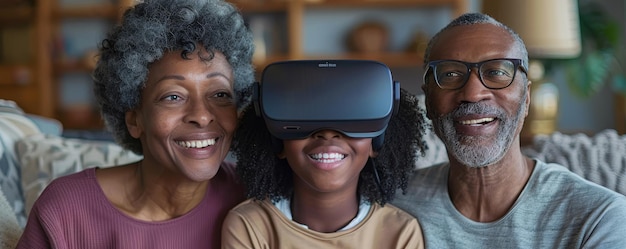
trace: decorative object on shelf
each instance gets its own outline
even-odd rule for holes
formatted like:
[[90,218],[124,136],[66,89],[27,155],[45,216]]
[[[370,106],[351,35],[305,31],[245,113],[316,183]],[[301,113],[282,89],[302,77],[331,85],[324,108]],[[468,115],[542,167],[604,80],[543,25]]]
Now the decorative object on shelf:
[[416,53],[422,55],[423,55],[425,51],[428,44],[429,38],[427,34],[422,31],[418,31],[414,34],[412,39],[407,47],[406,52],[412,53]]
[[92,104],[87,103],[81,104],[77,103],[63,107],[61,111],[61,116],[60,118],[62,122],[64,127],[68,129],[89,129],[101,126],[100,122],[99,113]]
[[23,66],[19,66],[14,69],[14,75],[15,83],[19,85],[26,85],[32,83],[32,79],[31,70],[27,67]]
[[510,27],[518,33],[524,41],[531,60],[529,71],[529,78],[533,83],[531,87],[531,104],[526,122],[522,131],[522,140],[540,134],[549,134],[556,131],[558,108],[558,90],[554,84],[544,79],[544,69],[541,59],[561,59],[574,58],[580,55],[582,48],[579,21],[577,0],[553,0],[549,1],[537,0],[520,1],[516,0],[483,0],[482,5],[483,12],[490,15],[499,21]]
[[253,38],[255,49],[253,56],[253,60],[255,64],[263,63],[266,59],[267,55],[267,43],[266,39],[267,27],[268,24],[261,18],[252,18],[249,22],[249,26],[253,34]]
[[30,69],[26,66],[18,65],[13,66],[0,66],[0,75],[2,75],[2,78],[0,78],[0,85],[19,85],[24,86],[32,83],[32,73]]
[[386,51],[388,49],[389,37],[389,33],[388,29],[384,23],[378,21],[370,20],[361,23],[352,29],[348,35],[348,46],[349,50],[353,52],[368,53],[378,53]]
[[530,126],[524,131],[529,132],[533,135],[540,134],[550,134],[557,130],[556,123],[556,119],[558,112],[558,107],[559,95],[558,88],[552,83],[544,81],[544,65],[537,60],[531,60],[529,67],[529,78],[533,83],[531,86],[531,103],[528,120],[526,126]]
[[96,50],[89,50],[85,52],[82,57],[82,63],[88,71],[93,71],[95,68],[98,61],[98,51]]

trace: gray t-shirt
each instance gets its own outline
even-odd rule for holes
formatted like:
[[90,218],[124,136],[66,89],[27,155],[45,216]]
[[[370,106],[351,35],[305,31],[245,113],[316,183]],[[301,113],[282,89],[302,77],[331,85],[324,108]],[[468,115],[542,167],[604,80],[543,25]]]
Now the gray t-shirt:
[[449,164],[445,163],[417,171],[410,181],[406,194],[399,193],[391,203],[417,217],[422,227],[427,248],[602,248],[626,248],[626,197],[582,178],[559,165],[537,161],[536,166],[526,186],[509,212],[502,218],[493,222],[482,223],[470,220],[456,210],[448,195],[447,186]]

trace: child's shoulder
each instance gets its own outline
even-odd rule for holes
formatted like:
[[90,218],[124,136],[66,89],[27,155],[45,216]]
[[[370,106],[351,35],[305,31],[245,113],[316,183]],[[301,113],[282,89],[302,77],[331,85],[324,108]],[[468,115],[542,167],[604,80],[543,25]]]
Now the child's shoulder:
[[388,203],[383,206],[377,203],[373,204],[372,213],[371,215],[373,219],[379,220],[379,222],[392,225],[393,223],[398,225],[402,224],[406,225],[412,223],[418,223],[415,217],[401,209],[393,205]]

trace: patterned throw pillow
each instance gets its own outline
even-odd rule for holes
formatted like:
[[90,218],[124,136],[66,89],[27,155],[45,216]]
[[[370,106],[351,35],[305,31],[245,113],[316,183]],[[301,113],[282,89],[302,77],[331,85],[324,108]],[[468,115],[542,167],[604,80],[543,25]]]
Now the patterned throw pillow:
[[0,100],[0,187],[6,198],[9,205],[13,210],[20,225],[25,225],[25,218],[23,192],[21,181],[19,160],[16,154],[15,147],[16,142],[27,136],[40,133],[39,129],[30,119],[26,117],[21,109],[14,102],[5,100]]
[[571,171],[591,181],[622,194],[626,195],[626,135],[619,135],[615,129],[607,129],[592,135],[587,135],[582,133],[574,134],[563,134],[558,132],[548,135],[539,135],[535,137],[532,145],[522,148],[523,153],[527,156],[541,160],[545,162],[556,163],[566,167]]
[[140,160],[142,157],[124,149],[115,143],[102,141],[97,141],[78,139],[70,139],[48,134],[36,134],[38,135],[29,136],[17,143],[17,149],[20,162],[22,166],[22,185],[24,190],[25,202],[25,209],[28,215],[32,206],[37,198],[46,186],[55,178],[84,170],[91,167],[106,167],[124,164]]

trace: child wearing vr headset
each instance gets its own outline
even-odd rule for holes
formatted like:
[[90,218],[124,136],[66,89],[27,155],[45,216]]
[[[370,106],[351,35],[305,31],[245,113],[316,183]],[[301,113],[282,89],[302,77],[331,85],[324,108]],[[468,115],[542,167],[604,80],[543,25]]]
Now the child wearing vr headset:
[[399,83],[393,81],[388,67],[376,61],[341,61],[289,61],[270,64],[263,72],[261,83],[255,85],[252,104],[245,108],[233,139],[232,150],[237,160],[237,172],[247,188],[248,199],[230,211],[223,225],[222,236],[222,248],[424,248],[421,226],[415,218],[387,202],[392,199],[397,189],[405,189],[418,153],[427,149],[422,138],[426,125],[422,110],[418,106],[415,96],[400,88]]

